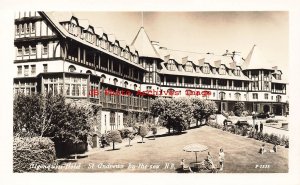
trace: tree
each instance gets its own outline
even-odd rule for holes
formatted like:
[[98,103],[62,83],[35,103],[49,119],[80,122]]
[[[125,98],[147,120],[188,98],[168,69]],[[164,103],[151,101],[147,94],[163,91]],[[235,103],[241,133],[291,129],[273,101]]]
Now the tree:
[[128,146],[130,147],[131,145],[130,146],[131,139],[132,141],[135,137],[136,136],[132,133],[131,132],[128,136],[129,144]]
[[236,102],[234,106],[234,114],[237,116],[241,116],[243,111],[245,110],[245,103],[243,102]]
[[110,144],[112,141],[113,145],[113,150],[115,150],[115,142],[122,143],[122,140],[120,132],[117,130],[113,130],[107,134],[107,139]]
[[142,138],[142,144],[143,142],[144,144],[143,139],[148,133],[149,132],[147,127],[143,125],[139,127],[139,129],[138,133]]
[[155,140],[155,136],[157,133],[157,127],[153,127],[151,128],[152,132],[153,136],[154,136],[154,140]]
[[191,100],[193,108],[193,117],[197,120],[196,122],[196,126],[198,126],[198,122],[200,122],[201,123],[203,119],[205,119],[207,123],[209,116],[214,114],[216,110],[216,105],[213,101],[200,99],[198,98],[192,98]]
[[14,112],[13,117],[14,123],[13,125],[14,135],[18,135],[20,133],[24,130],[31,136],[49,137],[54,141],[75,143],[82,142],[86,142],[86,139],[91,129],[90,123],[88,122],[89,118],[89,112],[85,108],[70,104],[65,102],[65,98],[61,95],[55,95],[51,94],[41,95],[42,94],[27,95],[19,94],[14,97]]
[[166,120],[166,126],[170,131],[170,128],[173,128],[173,132],[174,131],[180,132],[189,128],[193,115],[193,108],[191,103],[189,99],[187,98],[175,98],[173,99],[169,99],[166,104],[164,115],[164,119]]
[[161,115],[163,115],[164,112],[166,107],[166,103],[168,102],[168,99],[164,98],[161,98],[161,97],[157,99],[152,102],[150,106],[150,110],[151,114],[155,117],[157,117]]

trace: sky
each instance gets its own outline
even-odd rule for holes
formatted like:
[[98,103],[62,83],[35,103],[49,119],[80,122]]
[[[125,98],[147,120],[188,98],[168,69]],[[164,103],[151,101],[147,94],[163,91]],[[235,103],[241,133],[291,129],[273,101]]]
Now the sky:
[[258,47],[255,49],[259,52],[263,62],[267,63],[270,66],[278,66],[286,75],[288,68],[289,52],[288,48],[289,44],[289,17],[288,12],[261,11],[249,12],[238,12],[142,12],[73,12],[71,13],[80,19],[88,19],[91,25],[95,27],[103,27],[106,32],[115,34],[119,40],[124,40],[130,45],[141,26],[143,26],[151,40],[158,41],[160,45],[172,49],[205,53],[210,52],[216,54],[224,54],[227,49],[229,52],[236,51],[241,52],[242,57],[246,58],[251,49],[254,44]]

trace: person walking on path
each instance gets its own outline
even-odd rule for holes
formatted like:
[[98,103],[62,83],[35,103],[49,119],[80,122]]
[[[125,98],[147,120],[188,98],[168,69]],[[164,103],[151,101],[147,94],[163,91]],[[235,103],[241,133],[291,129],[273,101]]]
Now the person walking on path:
[[225,155],[223,150],[221,147],[219,154],[219,161],[220,169],[218,170],[222,171],[224,166]]
[[262,134],[263,130],[263,124],[264,123],[260,122],[260,131]]

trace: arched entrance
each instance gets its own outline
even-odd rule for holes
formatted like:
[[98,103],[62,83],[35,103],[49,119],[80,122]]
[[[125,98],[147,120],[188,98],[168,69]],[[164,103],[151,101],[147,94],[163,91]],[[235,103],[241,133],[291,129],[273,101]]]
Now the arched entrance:
[[280,105],[275,105],[274,108],[274,114],[277,115],[282,115],[282,106]]
[[264,105],[263,108],[264,113],[270,112],[270,106],[268,105]]

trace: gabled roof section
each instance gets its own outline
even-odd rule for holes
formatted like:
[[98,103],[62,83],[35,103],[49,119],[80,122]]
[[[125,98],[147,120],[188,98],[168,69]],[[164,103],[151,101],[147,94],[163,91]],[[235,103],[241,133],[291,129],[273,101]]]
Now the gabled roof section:
[[132,45],[139,51],[139,55],[141,56],[148,57],[156,58],[160,58],[159,54],[153,46],[149,38],[149,37],[145,31],[144,27],[141,27],[139,31],[133,41],[131,45]]
[[94,27],[95,34],[96,34],[100,37],[102,37],[105,32],[105,30],[101,27],[96,27],[95,29]]
[[263,55],[263,54],[258,48],[256,45],[254,45],[249,53],[247,57],[242,65],[242,69],[244,70],[249,69],[247,70],[256,69],[260,69],[273,70],[271,65],[269,64],[267,64],[266,59]]
[[79,25],[78,19],[74,16],[72,16],[70,20],[70,22],[75,21],[77,26],[78,25]]
[[87,29],[89,26],[89,21],[86,19],[78,19],[79,26],[85,29]]
[[108,36],[108,41],[112,43],[115,43],[116,38],[114,34],[107,34]]
[[90,25],[89,25],[87,29],[87,31],[91,32],[91,33],[95,34],[94,27]]
[[125,49],[127,44],[125,40],[119,40],[119,44],[121,48]]

